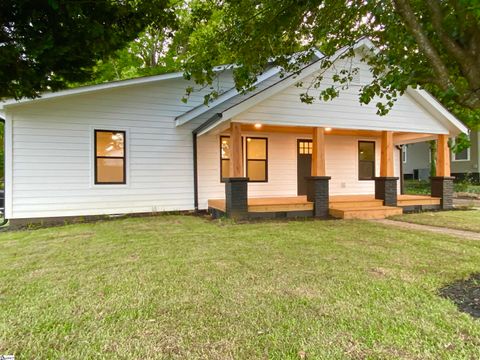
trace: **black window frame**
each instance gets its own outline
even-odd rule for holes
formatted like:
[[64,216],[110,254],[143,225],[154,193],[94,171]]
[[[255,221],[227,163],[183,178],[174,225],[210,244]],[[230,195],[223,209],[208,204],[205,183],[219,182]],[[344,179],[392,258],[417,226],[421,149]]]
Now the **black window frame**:
[[225,139],[230,139],[230,136],[226,135],[221,135],[220,138],[219,148],[220,150],[220,182],[223,183],[225,182],[225,178],[223,176],[222,178],[223,170],[223,160],[227,160],[231,161],[231,160],[230,156],[228,159],[222,157],[222,140]]
[[[358,170],[358,180],[361,181],[368,181],[375,180],[376,168],[376,142],[374,141],[360,140],[358,142],[357,152]],[[361,160],[360,159],[360,144],[363,143],[369,143],[373,144],[373,157],[374,155],[373,161]],[[365,178],[360,176],[360,165],[362,162],[371,163],[373,162],[373,170],[372,177],[370,178]]]
[[[127,147],[126,130],[113,130],[99,129],[95,129],[94,132],[94,185],[126,185],[127,181],[126,176],[126,164],[127,158],[126,151]],[[113,133],[123,133],[123,141],[124,147],[123,152],[123,156],[97,156],[97,134],[102,132]],[[98,182],[98,166],[97,159],[123,159],[123,182]]]
[[[245,164],[246,176],[249,178],[248,169],[248,162],[250,161],[265,162],[265,180],[251,180],[249,179],[249,182],[256,183],[267,183],[268,181],[268,162],[269,158],[268,153],[268,137],[249,137],[251,136],[247,137],[246,138]],[[265,141],[265,155],[266,155],[265,159],[248,159],[248,146],[249,142],[248,139],[266,140]]]

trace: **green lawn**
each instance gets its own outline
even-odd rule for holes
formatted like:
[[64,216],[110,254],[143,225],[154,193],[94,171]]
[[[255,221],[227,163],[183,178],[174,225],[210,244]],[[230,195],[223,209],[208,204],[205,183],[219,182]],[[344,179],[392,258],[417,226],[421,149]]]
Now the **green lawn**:
[[434,212],[430,212],[406,214],[392,217],[392,219],[404,221],[419,224],[429,225],[471,231],[480,232],[480,210],[454,210],[456,211]]
[[235,224],[187,216],[161,216],[149,218],[137,218],[0,234],[0,354],[15,353],[18,359],[150,359],[154,358],[183,359],[302,359],[340,359],[480,359],[480,320],[458,311],[453,303],[436,295],[442,286],[480,270],[480,242],[386,227],[374,223],[358,221],[302,221]]

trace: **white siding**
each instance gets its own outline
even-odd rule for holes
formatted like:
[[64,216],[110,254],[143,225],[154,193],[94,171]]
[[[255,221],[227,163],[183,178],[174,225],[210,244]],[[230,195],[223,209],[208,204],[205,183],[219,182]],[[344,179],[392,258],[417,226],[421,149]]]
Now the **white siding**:
[[[189,210],[194,208],[193,184],[192,129],[200,124],[194,122],[182,127],[175,127],[174,118],[202,102],[206,90],[194,94],[186,105],[180,101],[188,83],[181,78],[157,83],[118,89],[105,90],[92,94],[78,95],[12,107],[7,113],[12,122],[13,152],[13,164],[11,184],[11,192],[7,191],[7,218],[25,218],[184,210]],[[93,131],[94,129],[127,130],[127,185],[93,185]],[[222,83],[224,87],[231,87],[232,81],[224,78]]]
[[[304,93],[318,73],[303,79],[301,87],[293,85],[268,98],[234,118],[234,121],[249,123],[259,123],[276,125],[299,126],[320,126],[340,128],[402,131],[424,133],[448,133],[447,129],[426,110],[413,99],[410,95],[406,94],[399,98],[392,110],[385,116],[376,115],[376,99],[368,105],[359,105],[359,92],[361,85],[367,82],[371,77],[368,66],[357,58],[353,63],[353,67],[359,67],[359,84],[351,84],[348,89],[340,90],[340,96],[331,101],[324,102],[318,99],[321,90],[332,84],[331,78],[333,74],[332,70],[325,72],[321,89],[310,89],[308,93],[316,98],[314,104],[307,104],[300,102],[300,94]],[[336,62],[336,68],[338,72],[344,67],[350,67],[350,62],[346,60]]]
[[[244,136],[268,137],[268,183],[252,183],[248,184],[249,197],[297,196],[297,139],[306,139],[311,138],[311,134],[264,133],[244,134]],[[380,138],[345,136],[326,136],[326,175],[331,176],[330,185],[330,195],[363,194],[374,194],[374,181],[358,181],[358,140],[376,141],[376,175],[379,176],[380,160]],[[207,199],[225,198],[224,184],[220,182],[220,142],[219,135],[203,135],[198,140],[199,162],[198,166],[199,184],[199,207],[203,209],[207,208]],[[399,175],[398,151],[395,150],[395,176]]]

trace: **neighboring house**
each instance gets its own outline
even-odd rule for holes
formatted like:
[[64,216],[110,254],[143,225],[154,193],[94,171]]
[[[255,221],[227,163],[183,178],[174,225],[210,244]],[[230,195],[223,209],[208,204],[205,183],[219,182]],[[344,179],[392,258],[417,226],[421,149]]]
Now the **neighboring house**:
[[[217,215],[225,213],[230,216],[299,216],[378,217],[401,212],[403,207],[426,206],[451,207],[446,140],[468,130],[425,91],[409,89],[386,116],[377,116],[375,103],[361,106],[358,101],[358,89],[372,78],[368,66],[360,57],[371,50],[370,42],[363,40],[357,44],[355,58],[337,59],[343,49],[334,58],[335,67],[324,73],[324,86],[329,86],[334,72],[353,65],[361,70],[353,82],[334,101],[303,104],[299,96],[319,72],[322,55],[318,54],[298,75],[280,76],[278,68],[267,70],[258,80],[255,91],[239,95],[234,88],[230,70],[219,71],[218,86],[224,93],[207,107],[202,98],[209,89],[197,90],[186,105],[181,99],[189,83],[178,73],[121,81],[45,94],[40,98],[3,102],[0,109],[6,121],[6,218],[13,220],[75,216],[172,211],[210,210]],[[399,195],[400,153],[396,146],[438,138],[440,159],[437,181],[432,186],[432,197],[403,198]],[[318,95],[320,89],[311,89],[309,93]]]
[[[451,153],[451,175],[461,180],[467,178],[472,181],[480,182],[480,131],[475,131],[471,130],[470,135],[471,147],[458,153]],[[419,143],[407,145],[403,150],[403,173],[405,179],[428,180],[430,175],[430,166],[431,162],[430,145],[427,141]]]

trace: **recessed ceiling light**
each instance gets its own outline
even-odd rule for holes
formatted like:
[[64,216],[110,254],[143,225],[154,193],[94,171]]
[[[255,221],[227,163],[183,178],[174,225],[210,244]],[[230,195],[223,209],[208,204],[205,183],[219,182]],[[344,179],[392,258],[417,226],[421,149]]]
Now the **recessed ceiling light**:
[[257,129],[258,129],[262,128],[262,124],[258,123],[253,126]]
[[327,131],[327,132],[332,130],[332,128],[331,127],[327,127],[326,126],[325,131]]

